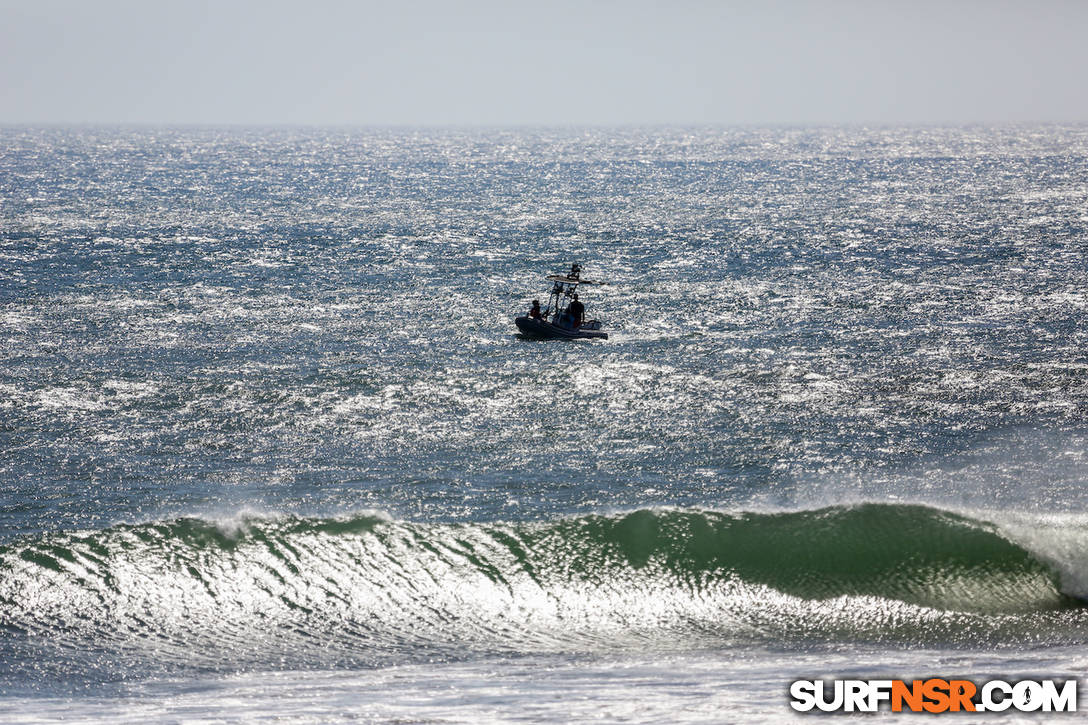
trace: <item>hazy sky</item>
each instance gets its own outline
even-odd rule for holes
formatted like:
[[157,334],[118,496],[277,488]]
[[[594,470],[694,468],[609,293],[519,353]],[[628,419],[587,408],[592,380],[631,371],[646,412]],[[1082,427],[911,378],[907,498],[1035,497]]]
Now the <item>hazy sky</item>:
[[1043,0],[1016,2],[703,2],[533,1],[478,2],[432,1],[348,2],[249,0],[214,2],[0,0],[0,122],[296,123],[382,125],[892,122],[948,122],[1088,119],[1088,2]]

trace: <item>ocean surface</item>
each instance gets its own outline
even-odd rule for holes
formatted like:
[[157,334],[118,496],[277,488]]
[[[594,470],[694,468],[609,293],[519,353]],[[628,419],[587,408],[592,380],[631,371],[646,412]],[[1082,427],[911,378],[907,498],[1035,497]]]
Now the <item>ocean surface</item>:
[[[812,677],[1079,677],[1088,668],[1088,125],[961,127],[423,129],[0,127],[0,722],[207,722],[237,719],[297,722],[718,722],[790,720],[789,682]],[[608,341],[521,340],[512,322],[574,262],[609,285],[583,289],[589,315],[602,320]]]

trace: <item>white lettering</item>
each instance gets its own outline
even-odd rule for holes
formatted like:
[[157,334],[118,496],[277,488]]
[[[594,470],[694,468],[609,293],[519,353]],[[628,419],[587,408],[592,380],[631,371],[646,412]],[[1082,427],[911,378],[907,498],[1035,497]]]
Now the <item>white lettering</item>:
[[800,712],[809,712],[816,704],[816,685],[811,681],[799,680],[792,683],[790,690],[790,694],[793,699],[790,704],[793,709]]
[[[982,703],[978,708],[979,710],[1000,712],[1008,709],[1013,703],[1011,696],[1014,689],[1008,683],[1000,680],[994,680],[985,684],[981,691],[981,697]],[[995,699],[994,692],[1000,692],[1002,696],[1000,699]]]
[[1031,680],[1019,681],[1013,688],[1012,695],[1014,706],[1019,710],[1023,712],[1031,712],[1039,709],[1042,705],[1042,687],[1037,683]]
[[[897,710],[901,708],[919,711],[930,708],[935,701],[940,712],[951,710],[971,710],[972,703],[966,700],[966,693],[975,691],[970,681],[933,679],[922,682],[916,680],[905,689],[908,681],[892,680],[796,680],[790,685],[791,707],[797,712],[808,712],[816,708],[824,712],[878,712],[886,702]],[[1077,712],[1078,681],[1074,678],[1060,682],[1055,680],[1024,680],[1011,683],[1003,680],[993,680],[982,683],[973,699],[973,709],[979,712],[1001,712],[1014,708],[1021,712]],[[919,692],[915,686],[922,686],[927,692],[934,687],[942,697],[948,691],[948,697],[943,700],[930,698],[922,707],[910,692]],[[893,691],[898,688],[900,692],[893,700]]]
[[862,711],[866,711],[868,685],[865,681],[859,680],[848,680],[845,682],[844,703],[846,712]]
[[832,712],[838,710],[843,706],[844,698],[844,682],[841,680],[835,680],[832,688],[834,695],[830,702],[827,698],[826,688],[827,683],[821,680],[816,682],[817,688],[817,707],[821,710],[827,712]]
[[881,702],[890,701],[891,696],[892,680],[869,680],[870,689],[868,699],[868,712],[878,712]]
[[1050,680],[1043,681],[1042,685],[1044,702],[1043,711],[1075,712],[1077,708],[1077,682],[1074,678],[1063,683],[1061,691],[1058,691],[1056,683]]

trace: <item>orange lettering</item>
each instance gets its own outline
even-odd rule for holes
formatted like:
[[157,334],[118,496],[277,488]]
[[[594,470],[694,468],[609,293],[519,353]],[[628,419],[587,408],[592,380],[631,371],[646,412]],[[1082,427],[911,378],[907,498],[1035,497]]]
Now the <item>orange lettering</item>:
[[905,701],[909,709],[914,712],[919,712],[923,709],[922,682],[919,680],[914,680],[909,688],[903,680],[894,680],[892,684],[891,699],[891,710],[894,712],[901,712]]
[[936,713],[946,712],[949,708],[949,684],[946,680],[935,678],[923,682],[923,694],[930,702],[924,703],[923,707],[927,712]]
[[961,710],[974,712],[976,710],[975,706],[971,699],[976,693],[976,686],[970,680],[951,680],[949,684],[950,696],[950,709],[957,712]]

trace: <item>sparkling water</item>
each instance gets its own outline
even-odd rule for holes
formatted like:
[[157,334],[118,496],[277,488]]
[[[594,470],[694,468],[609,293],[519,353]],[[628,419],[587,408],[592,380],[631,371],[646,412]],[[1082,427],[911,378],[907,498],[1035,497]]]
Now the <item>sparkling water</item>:
[[[720,721],[789,719],[788,683],[810,677],[1076,677],[1088,667],[1088,502],[1085,449],[1088,432],[1088,125],[1087,126],[378,130],[324,129],[9,127],[0,129],[0,713],[6,722],[279,719],[295,721]],[[609,340],[522,340],[513,324],[573,262],[608,285],[580,289],[589,316],[601,319]]]

